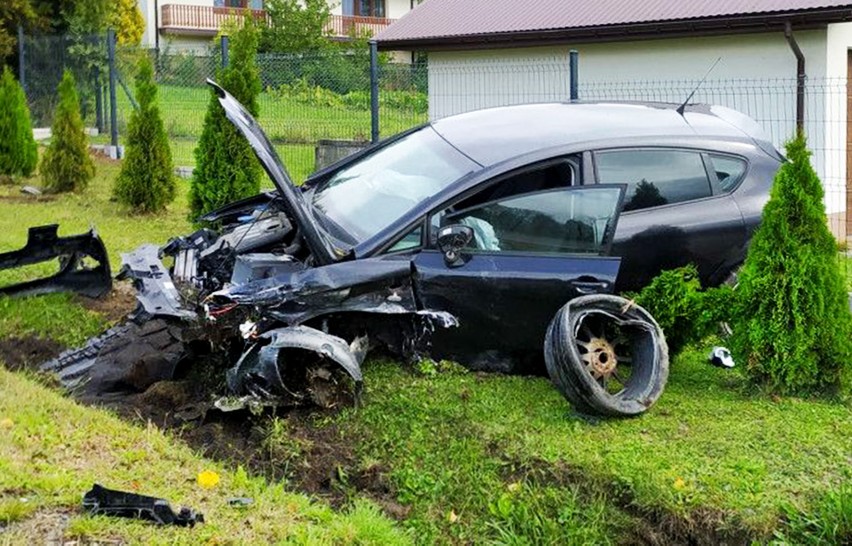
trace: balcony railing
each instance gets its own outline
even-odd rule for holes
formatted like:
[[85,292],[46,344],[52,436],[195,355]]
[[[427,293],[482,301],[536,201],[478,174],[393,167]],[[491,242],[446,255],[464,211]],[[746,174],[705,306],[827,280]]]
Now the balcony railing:
[[360,35],[368,31],[373,37],[396,20],[393,19],[378,17],[348,16],[340,15],[332,15],[329,24],[329,29],[332,35],[339,37],[346,37],[353,34]]
[[[246,10],[239,8],[235,8],[171,4],[162,5],[160,29],[165,32],[181,34],[215,35],[227,20],[234,18],[241,20]],[[265,20],[267,14],[262,10],[249,10],[253,17],[258,20]]]
[[[175,4],[167,4],[162,6],[160,28],[164,32],[178,34],[215,35],[226,21],[231,18],[242,19],[245,9]],[[394,21],[393,19],[374,17],[332,15],[327,28],[333,36],[342,38],[347,37],[354,33],[361,34],[368,31],[373,35],[377,34]],[[266,12],[262,10],[251,10],[252,16],[257,20],[267,20]]]

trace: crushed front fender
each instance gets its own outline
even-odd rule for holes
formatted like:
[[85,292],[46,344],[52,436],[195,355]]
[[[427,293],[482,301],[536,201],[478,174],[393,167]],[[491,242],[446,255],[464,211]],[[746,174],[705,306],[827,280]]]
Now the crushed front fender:
[[65,237],[58,237],[58,224],[30,227],[26,245],[18,250],[0,254],[0,270],[11,269],[59,260],[59,271],[51,276],[10,285],[0,288],[0,294],[17,296],[34,295],[56,292],[72,291],[88,297],[97,298],[107,294],[112,286],[112,281],[108,256],[102,240],[94,229],[83,234]]
[[355,383],[356,395],[360,388],[363,378],[360,365],[365,353],[365,338],[358,338],[350,345],[343,339],[306,326],[294,326],[269,331],[259,336],[256,342],[248,348],[235,366],[227,372],[227,383],[231,392],[237,395],[247,395],[263,399],[300,398],[305,390],[310,390],[312,380],[330,373],[325,365],[330,362],[344,371]]

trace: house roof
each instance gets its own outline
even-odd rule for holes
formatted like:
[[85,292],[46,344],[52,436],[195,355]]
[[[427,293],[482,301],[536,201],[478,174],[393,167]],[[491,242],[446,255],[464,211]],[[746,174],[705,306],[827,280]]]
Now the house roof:
[[474,45],[495,47],[524,41],[529,45],[546,42],[571,40],[596,41],[667,35],[678,33],[687,34],[707,32],[750,32],[781,28],[788,21],[796,28],[814,28],[831,22],[852,20],[852,0],[677,0],[539,0],[519,3],[515,0],[427,0],[379,34],[376,39],[382,49],[411,47],[434,48],[455,48]]

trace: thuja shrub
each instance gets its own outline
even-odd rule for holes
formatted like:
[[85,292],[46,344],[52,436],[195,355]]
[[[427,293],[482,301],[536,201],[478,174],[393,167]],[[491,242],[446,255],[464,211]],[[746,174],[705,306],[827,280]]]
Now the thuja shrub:
[[79,191],[85,188],[95,173],[95,166],[89,154],[87,140],[79,108],[79,101],[74,78],[70,71],[66,70],[58,88],[59,102],[54,116],[51,141],[43,157],[40,170],[47,190],[51,192]]
[[[259,193],[261,169],[248,143],[227,119],[215,93],[211,93],[202,133],[195,151],[196,164],[190,190],[190,206],[192,219],[233,201]],[[256,60],[259,32],[252,17],[245,17],[245,24],[231,34],[230,65],[220,71],[217,78],[219,84],[245,106],[252,115],[258,115],[258,96],[262,89]]]
[[848,379],[852,356],[852,320],[845,283],[837,259],[837,243],[828,228],[821,183],[809,160],[810,156],[804,136],[800,134],[786,145],[788,160],[778,171],[761,223],[752,240],[746,261],[740,273],[733,315],[731,347],[752,381],[772,392],[791,394],[834,393]]
[[114,194],[118,201],[129,207],[135,212],[145,213],[162,211],[175,197],[175,186],[173,160],[157,101],[157,87],[154,80],[152,63],[146,56],[139,61],[139,68],[136,78],[136,97],[139,108],[132,113],[128,128],[126,155],[114,188]]
[[30,176],[36,168],[38,160],[37,144],[34,140],[29,110],[23,89],[7,66],[0,78],[0,175],[17,175]]
[[651,314],[663,330],[671,354],[677,353],[687,345],[698,342],[717,331],[721,322],[726,319],[726,315],[732,294],[730,287],[725,286],[703,290],[695,266],[690,265],[661,272],[652,282],[638,293],[627,295]]

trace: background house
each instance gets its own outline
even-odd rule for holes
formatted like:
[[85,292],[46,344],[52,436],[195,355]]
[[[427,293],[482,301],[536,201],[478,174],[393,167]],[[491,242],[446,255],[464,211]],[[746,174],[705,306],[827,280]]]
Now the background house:
[[846,84],[852,57],[852,2],[835,0],[754,0],[747,2],[701,0],[626,2],[619,0],[576,0],[568,6],[560,0],[542,0],[522,6],[508,0],[428,0],[378,35],[379,49],[428,51],[429,118],[433,119],[479,108],[518,103],[563,100],[569,98],[569,50],[579,51],[579,99],[657,100],[683,103],[711,66],[719,60],[693,101],[723,104],[745,112],[762,124],[778,147],[795,132],[797,63],[793,45],[784,34],[788,24],[805,61],[805,126],[814,155],[814,163],[825,185],[827,210],[832,217],[832,229],[841,239],[852,232],[852,214],[847,230],[847,208],[852,209],[852,170],[848,164],[852,118],[847,113],[852,92]]
[[[264,0],[139,0],[139,6],[147,25],[141,44],[146,47],[158,47],[161,40],[166,40],[176,49],[205,48],[209,43],[210,38],[216,35],[224,21],[237,10],[251,9],[256,17],[264,17]],[[345,0],[341,3],[329,0],[332,16],[329,24],[333,36],[344,40],[353,28],[357,31],[370,30],[374,35],[386,28],[389,24],[409,11],[413,0]]]

